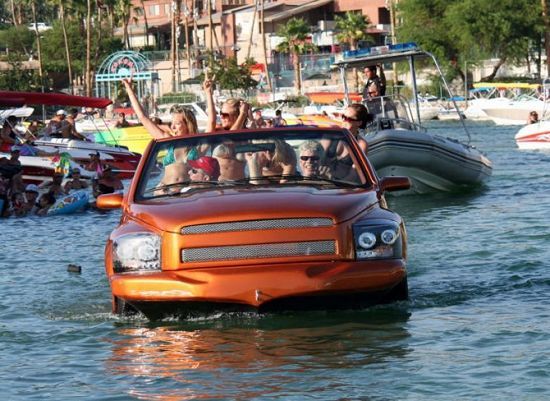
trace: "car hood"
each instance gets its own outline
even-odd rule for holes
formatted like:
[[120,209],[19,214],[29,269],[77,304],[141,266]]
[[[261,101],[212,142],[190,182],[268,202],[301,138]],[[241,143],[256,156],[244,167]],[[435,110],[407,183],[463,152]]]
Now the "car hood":
[[127,210],[128,217],[136,219],[164,231],[179,232],[182,226],[223,222],[285,218],[310,217],[330,217],[337,223],[350,219],[371,206],[378,203],[377,193],[371,189],[360,188],[346,189],[321,189],[314,187],[291,187],[274,190],[257,188],[227,189],[223,188],[200,190],[167,198],[159,198],[130,204]]

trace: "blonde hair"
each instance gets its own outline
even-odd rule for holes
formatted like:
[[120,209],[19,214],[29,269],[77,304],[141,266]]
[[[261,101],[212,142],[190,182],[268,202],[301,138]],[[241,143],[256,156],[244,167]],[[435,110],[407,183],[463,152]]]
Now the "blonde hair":
[[189,135],[198,134],[198,127],[195,115],[191,110],[184,106],[176,105],[171,108],[170,111],[173,114],[181,114],[186,124]]
[[223,103],[229,106],[233,109],[234,109],[234,114],[239,114],[241,104],[241,100],[236,98],[229,98]]

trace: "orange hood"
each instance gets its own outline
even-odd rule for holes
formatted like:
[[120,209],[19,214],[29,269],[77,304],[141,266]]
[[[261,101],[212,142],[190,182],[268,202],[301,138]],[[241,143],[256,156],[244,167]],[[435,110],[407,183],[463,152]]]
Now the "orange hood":
[[320,190],[314,187],[290,187],[279,188],[275,191],[265,188],[255,188],[209,189],[199,190],[173,197],[153,199],[138,203],[131,204],[128,211],[129,217],[137,219],[164,231],[179,232],[182,226],[219,222],[242,221],[260,219],[293,218],[298,217],[329,217],[338,223],[352,218],[364,210],[378,202],[376,192],[366,189],[331,189]]

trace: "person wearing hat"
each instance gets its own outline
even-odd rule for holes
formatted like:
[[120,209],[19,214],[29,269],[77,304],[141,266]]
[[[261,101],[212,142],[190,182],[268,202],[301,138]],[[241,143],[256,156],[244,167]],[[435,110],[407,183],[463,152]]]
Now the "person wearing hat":
[[217,158],[207,156],[203,156],[195,160],[188,160],[188,164],[191,168],[188,173],[191,181],[195,182],[210,181],[215,181],[219,179],[220,173],[220,168]]
[[44,131],[44,136],[48,137],[50,136],[57,137],[61,137],[65,119],[67,113],[63,109],[59,109],[56,113],[50,120],[47,125]]
[[5,119],[2,127],[0,131],[0,151],[7,152],[10,150],[11,146],[17,144],[17,135],[15,131],[15,126],[17,123],[17,117],[11,115]]
[[76,190],[88,188],[88,183],[84,180],[81,177],[81,173],[80,168],[76,167],[71,170],[71,172],[69,176],[70,180],[69,180],[65,183],[64,188],[65,192],[68,193],[72,190]]
[[45,181],[39,185],[39,189],[44,189],[52,194],[56,197],[64,196],[66,194],[63,188],[63,184],[64,174],[59,172],[55,172],[53,176],[52,181]]
[[37,209],[36,203],[38,198],[39,192],[38,186],[34,184],[29,184],[25,187],[24,196],[25,201],[24,206],[25,213],[30,213],[34,214]]

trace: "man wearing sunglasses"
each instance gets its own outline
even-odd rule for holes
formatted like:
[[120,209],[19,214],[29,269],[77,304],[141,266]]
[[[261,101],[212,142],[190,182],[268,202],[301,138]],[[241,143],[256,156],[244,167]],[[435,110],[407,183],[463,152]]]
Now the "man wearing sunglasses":
[[312,140],[309,140],[302,143],[299,148],[299,165],[302,176],[306,178],[312,178],[321,176],[323,177],[330,178],[328,172],[328,168],[321,165],[324,158],[324,149],[320,143]]

